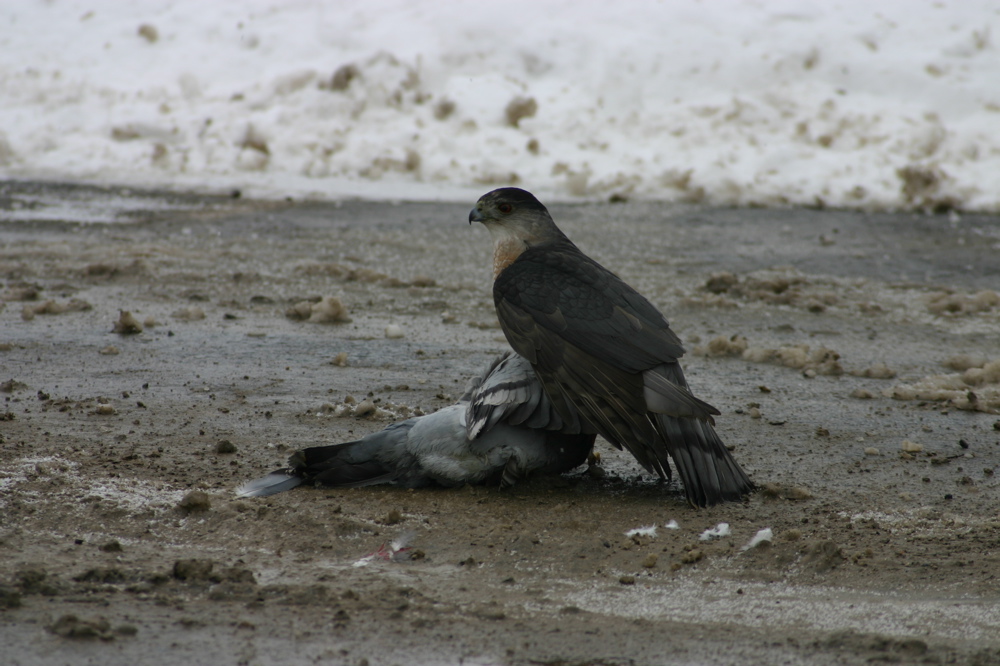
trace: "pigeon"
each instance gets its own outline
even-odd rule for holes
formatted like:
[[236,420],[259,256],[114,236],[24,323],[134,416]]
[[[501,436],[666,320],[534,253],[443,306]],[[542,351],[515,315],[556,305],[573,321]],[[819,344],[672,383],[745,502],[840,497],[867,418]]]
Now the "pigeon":
[[259,479],[246,482],[235,491],[241,497],[266,497],[305,484],[344,488],[386,484],[407,488],[431,486],[494,485],[505,488],[531,475],[561,474],[583,464],[593,448],[595,433],[568,432],[527,361],[510,350],[495,359],[484,374],[473,379],[458,402],[433,413],[394,423],[381,431],[351,442],[301,449],[290,456],[287,466]]

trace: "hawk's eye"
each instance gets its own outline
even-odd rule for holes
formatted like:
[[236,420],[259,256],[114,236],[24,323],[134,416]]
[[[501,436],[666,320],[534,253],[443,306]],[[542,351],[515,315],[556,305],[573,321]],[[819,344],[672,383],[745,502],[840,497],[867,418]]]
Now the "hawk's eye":
[[501,213],[508,214],[512,211],[513,208],[511,204],[507,203],[501,203],[498,205],[498,209]]

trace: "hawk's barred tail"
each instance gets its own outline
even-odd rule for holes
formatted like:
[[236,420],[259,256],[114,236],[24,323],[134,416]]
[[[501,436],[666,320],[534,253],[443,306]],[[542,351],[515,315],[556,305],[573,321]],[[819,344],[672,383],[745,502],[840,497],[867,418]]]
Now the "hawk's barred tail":
[[684,418],[680,419],[661,414],[655,414],[657,429],[662,434],[668,451],[674,462],[683,485],[689,503],[695,506],[706,507],[725,501],[739,501],[747,494],[754,490],[755,486],[728,451],[710,423],[700,420]]

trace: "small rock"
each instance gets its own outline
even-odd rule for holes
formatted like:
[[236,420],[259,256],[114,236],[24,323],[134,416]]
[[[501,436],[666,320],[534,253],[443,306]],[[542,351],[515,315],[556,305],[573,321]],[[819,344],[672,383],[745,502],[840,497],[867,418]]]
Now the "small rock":
[[650,553],[643,559],[642,564],[643,568],[651,569],[656,567],[658,559],[658,556],[654,553]]
[[99,547],[102,552],[115,553],[123,551],[122,545],[117,540],[113,540]]
[[810,499],[814,496],[807,488],[800,486],[787,487],[783,496],[785,499],[794,500],[803,500]]
[[229,440],[220,440],[217,444],[215,450],[217,454],[230,454],[235,453],[237,449],[236,445]]
[[623,585],[635,585],[635,576],[631,575],[622,575],[619,579],[619,583]]
[[113,638],[110,633],[110,625],[106,619],[100,618],[93,620],[82,620],[74,615],[68,614],[60,617],[54,624],[49,627],[49,631],[64,638],[77,639],[88,639],[99,638],[103,640],[109,640]]
[[815,542],[804,545],[802,549],[803,555],[802,564],[806,567],[818,573],[824,573],[834,568],[842,562],[845,558],[841,549],[837,544],[832,541],[822,541],[820,542]]
[[917,453],[923,451],[923,447],[921,444],[907,440],[903,440],[900,446],[901,450],[908,453]]
[[122,335],[128,335],[141,333],[143,329],[142,324],[128,311],[121,309],[119,319],[115,324],[112,332]]
[[318,303],[312,305],[310,315],[308,321],[314,323],[350,323],[352,320],[344,303],[337,297],[326,296]]
[[373,401],[369,399],[365,399],[354,408],[354,415],[358,417],[364,417],[376,414],[377,408]]
[[395,525],[403,522],[404,520],[403,514],[397,509],[392,509],[383,519],[383,524],[388,525]]
[[879,456],[880,452],[878,448],[872,447],[866,447],[864,450],[865,455],[870,456]]
[[21,596],[19,592],[15,589],[4,585],[0,585],[0,609],[9,608],[17,608],[22,605]]
[[767,497],[778,498],[792,500],[803,500],[810,499],[814,496],[807,488],[800,486],[791,486],[783,484],[773,483],[765,483],[762,489],[762,493]]
[[202,491],[189,491],[178,503],[178,508],[187,513],[208,511],[211,505],[209,495]]
[[176,311],[172,314],[173,318],[183,321],[194,321],[206,319],[205,311],[199,307],[193,306],[183,308]]
[[112,415],[116,413],[115,408],[111,404],[105,403],[98,403],[95,409],[95,413],[99,415]]
[[133,625],[126,624],[117,626],[114,630],[114,633],[121,636],[135,636],[138,632],[138,628]]
[[403,330],[399,325],[391,324],[385,327],[385,337],[389,339],[399,339],[405,337]]
[[703,551],[699,549],[692,549],[684,554],[681,558],[681,562],[685,564],[692,564],[697,562],[703,559],[704,555]]
[[158,31],[153,25],[143,23],[139,27],[136,33],[150,43],[154,43],[158,41],[159,37]]
[[27,390],[29,388],[27,384],[13,379],[11,379],[0,383],[0,392],[10,393]]
[[883,379],[890,379],[895,377],[897,373],[883,363],[879,362],[869,367],[859,371],[852,371],[850,374],[861,377]]
[[346,352],[339,352],[330,362],[330,364],[339,367],[343,367],[347,366],[348,356]]
[[102,349],[98,352],[103,355],[117,355],[121,352],[115,345],[110,345]]
[[207,580],[211,578],[214,562],[209,559],[183,559],[175,561],[173,568],[173,576],[180,580]]
[[313,302],[307,301],[301,301],[286,309],[285,316],[291,319],[300,320],[308,319],[311,315],[312,311]]

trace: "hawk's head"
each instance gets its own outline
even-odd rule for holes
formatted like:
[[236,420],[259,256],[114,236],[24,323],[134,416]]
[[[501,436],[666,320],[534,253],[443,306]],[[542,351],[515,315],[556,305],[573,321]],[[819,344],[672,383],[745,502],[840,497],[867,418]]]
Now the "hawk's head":
[[565,237],[553,221],[546,208],[529,192],[516,188],[501,188],[483,195],[469,215],[469,222],[480,222],[487,228],[496,243],[517,241],[527,246],[549,242]]

